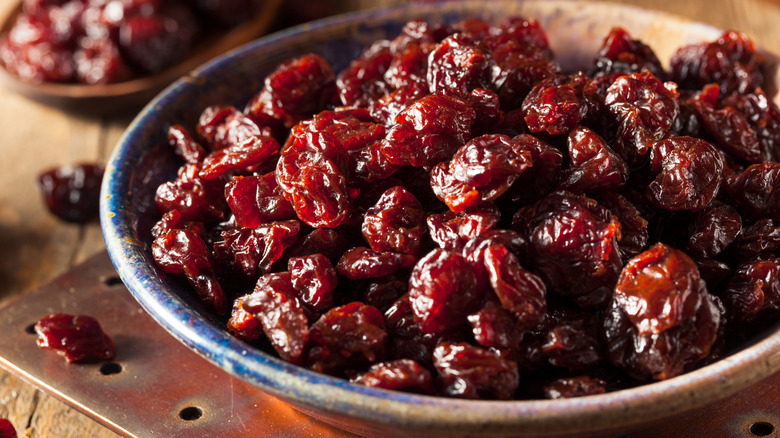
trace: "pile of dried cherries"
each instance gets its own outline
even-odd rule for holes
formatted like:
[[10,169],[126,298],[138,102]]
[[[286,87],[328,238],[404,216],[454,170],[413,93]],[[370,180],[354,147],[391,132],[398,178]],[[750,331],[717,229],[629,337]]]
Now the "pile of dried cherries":
[[602,393],[674,376],[717,359],[780,315],[780,111],[764,90],[766,62],[746,35],[728,31],[715,41],[679,48],[665,71],[652,49],[619,27],[609,32],[588,71],[564,72],[554,58],[545,33],[536,21],[517,17],[495,26],[474,18],[447,27],[411,20],[395,39],[377,41],[340,73],[318,54],[306,54],[278,66],[242,110],[228,105],[205,107],[196,126],[171,125],[167,138],[183,162],[176,179],[158,186],[154,200],[162,217],[152,229],[154,258],[162,271],[183,276],[203,304],[227,320],[227,328],[238,338],[296,364],[366,386],[453,397],[487,399],[562,398]]

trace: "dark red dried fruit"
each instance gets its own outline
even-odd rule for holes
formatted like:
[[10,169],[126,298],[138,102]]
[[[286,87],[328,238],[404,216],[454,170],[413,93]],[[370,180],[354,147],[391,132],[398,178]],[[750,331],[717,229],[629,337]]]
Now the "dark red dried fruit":
[[347,187],[348,167],[347,155],[338,145],[338,140],[333,136],[325,132],[313,132],[302,130],[301,135],[291,135],[281,152],[276,171],[277,183],[284,192],[284,196],[293,206],[298,216],[302,221],[315,228],[324,227],[332,228],[338,226],[347,219],[350,209],[350,199]]
[[107,361],[112,360],[115,355],[115,346],[113,341],[103,330],[97,320],[90,316],[82,315],[77,316],[59,313],[45,316],[35,324],[35,330],[38,336],[37,345],[41,348],[54,350],[59,354],[65,357],[68,362],[84,362]]
[[292,286],[298,293],[298,297],[302,302],[319,311],[325,311],[333,306],[333,292],[337,285],[337,272],[327,257],[321,254],[314,254],[309,256],[293,257],[288,260],[288,270],[291,275]]
[[10,421],[4,418],[0,419],[0,438],[17,438],[17,433],[14,427]]
[[249,103],[247,107],[248,114],[261,125],[271,125],[278,122],[289,128],[321,111],[330,100],[336,89],[335,77],[329,64],[322,56],[315,54],[307,54],[284,63],[278,67],[266,78],[264,87]]
[[622,186],[627,182],[629,174],[628,167],[621,157],[611,149],[599,135],[587,128],[579,127],[570,132],[568,138],[568,148],[570,160],[570,167],[563,172],[562,179],[560,183],[560,188],[576,193],[606,191],[614,190]]
[[692,224],[693,228],[687,248],[689,254],[699,258],[712,258],[717,256],[735,239],[742,229],[742,220],[736,209],[732,206],[715,201],[697,214]]
[[263,329],[261,321],[243,308],[243,302],[250,295],[248,294],[234,300],[230,318],[227,323],[227,327],[231,334],[247,342],[250,342],[260,338],[263,334]]
[[123,59],[117,46],[110,38],[94,38],[84,37],[79,40],[78,47],[73,54],[73,61],[76,67],[75,71],[77,80],[82,83],[93,85],[98,84],[107,84],[125,81],[132,77],[132,72]]
[[427,82],[430,92],[449,95],[464,96],[478,88],[489,88],[491,83],[492,63],[491,51],[482,43],[469,37],[462,33],[456,33],[447,37],[433,49],[428,58]]
[[265,163],[275,154],[279,151],[280,146],[274,138],[266,135],[259,135],[247,138],[231,146],[213,151],[203,160],[199,176],[204,179],[209,180],[225,176],[233,171],[253,171]]
[[473,335],[477,343],[485,347],[494,348],[501,350],[514,350],[518,349],[523,337],[522,331],[518,330],[515,324],[515,320],[508,311],[494,301],[488,301],[484,307],[475,313],[468,316],[468,321],[472,328]]
[[641,212],[627,199],[623,196],[614,192],[605,192],[599,194],[596,199],[600,205],[608,209],[618,220],[620,224],[620,231],[619,248],[623,261],[635,256],[646,249],[649,241],[648,221],[644,219]]
[[366,240],[375,252],[392,251],[408,254],[417,254],[420,250],[422,237],[425,231],[425,213],[419,201],[403,187],[397,186],[390,189],[383,194],[374,206],[367,210],[362,225],[362,233]]
[[519,385],[519,374],[517,366],[514,362],[504,359],[496,352],[464,343],[457,343],[443,342],[437,346],[434,352],[434,365],[439,374],[439,378],[443,386],[444,394],[452,397],[476,399],[493,399],[506,400],[512,398]]
[[459,148],[450,161],[440,163],[431,170],[431,185],[437,197],[444,202],[454,212],[458,213],[467,208],[474,207],[493,201],[505,192],[526,168],[532,166],[531,152],[526,149],[524,143],[501,134],[491,134],[474,138]]
[[780,173],[780,163],[769,162],[751,165],[729,183],[726,189],[731,200],[746,220],[753,220],[768,218],[780,223]]
[[646,189],[647,196],[656,207],[668,210],[687,210],[698,211],[707,206],[714,198],[718,192],[722,180],[723,168],[723,160],[715,147],[703,140],[691,137],[673,137],[654,144],[651,155],[651,168],[657,175]]
[[388,126],[392,126],[397,115],[409,105],[422,98],[428,94],[427,84],[422,84],[417,82],[413,82],[407,85],[388,93],[374,101],[369,108],[372,117],[376,120]]
[[595,75],[610,75],[614,73],[623,73],[628,74],[640,72],[644,70],[648,71],[658,78],[663,78],[665,74],[660,62],[651,48],[638,40],[632,39],[628,32],[620,27],[614,27],[606,37],[601,48],[597,54],[592,72]]
[[440,249],[435,249],[419,261],[412,272],[409,282],[409,296],[416,322],[424,333],[441,333],[466,322],[467,316],[477,310],[483,294],[477,287],[477,278],[470,264],[459,253]]
[[385,74],[385,80],[393,88],[400,89],[413,84],[424,86],[427,94],[428,88],[426,81],[426,75],[428,67],[428,56],[435,45],[435,41],[431,27],[427,22],[420,20],[413,20],[405,24],[399,35],[391,41],[390,49],[393,56],[391,63]]
[[337,269],[340,274],[350,279],[356,279],[377,278],[392,274],[402,269],[408,269],[413,267],[417,261],[417,257],[412,255],[394,252],[378,252],[368,248],[362,247],[356,247],[346,251],[338,262]]
[[214,255],[221,262],[233,268],[234,271],[242,272],[248,278],[254,280],[258,275],[270,272],[273,264],[282,257],[284,251],[294,243],[300,230],[300,223],[295,220],[282,221],[266,223],[253,229],[247,228],[238,228],[228,229],[221,232],[221,239],[214,243]]
[[358,366],[362,364],[372,364],[382,359],[384,355],[388,336],[385,327],[383,316],[376,308],[357,302],[353,302],[342,306],[333,308],[323,315],[310,327],[310,349],[308,355],[308,364],[315,371],[333,374],[338,374],[347,366]]
[[745,34],[733,31],[727,31],[716,40],[710,43],[703,43],[682,47],[674,55],[671,60],[670,78],[685,88],[698,89],[710,83],[717,83],[723,90],[724,94],[752,92],[756,88],[763,84],[762,62],[754,44]]
[[524,226],[528,237],[531,263],[534,271],[544,279],[550,291],[566,297],[583,307],[601,307],[608,303],[622,266],[618,247],[619,225],[617,218],[590,198],[560,191],[549,195],[534,206],[532,215]]
[[252,293],[244,297],[242,307],[247,312],[259,321],[265,334],[281,358],[297,364],[302,358],[303,352],[310,335],[307,317],[297,297],[297,293],[293,286],[291,274],[287,272],[268,274],[260,277]]
[[76,223],[85,223],[98,217],[100,188],[104,171],[102,166],[95,164],[79,164],[60,167],[42,172],[38,177],[39,186],[43,194],[46,206],[54,215],[63,220]]
[[190,49],[195,29],[188,28],[189,22],[170,16],[135,15],[129,18],[120,26],[118,43],[122,51],[130,62],[147,73],[156,73],[182,58]]
[[395,119],[395,124],[388,132],[381,146],[381,152],[394,164],[420,167],[431,166],[450,158],[461,145],[470,137],[471,127],[476,119],[476,112],[467,102],[459,98],[432,94],[419,99],[398,114]]
[[607,383],[601,379],[584,376],[557,379],[545,385],[543,390],[546,398],[551,399],[557,399],[578,397],[590,395],[604,394],[607,390]]
[[764,218],[757,221],[751,225],[743,228],[732,244],[733,253],[736,257],[737,261],[747,261],[759,256],[775,254],[780,248],[780,226],[777,226],[773,220]]
[[194,231],[205,240],[207,233],[203,223],[195,221],[186,221],[178,210],[171,210],[163,215],[161,219],[155,224],[151,231],[152,237],[156,238],[174,229],[181,229]]
[[260,176],[237,176],[225,185],[225,198],[237,224],[244,228],[255,228],[267,222],[286,220],[297,218],[292,205],[284,198],[282,190],[278,187],[275,172]]
[[756,260],[744,263],[739,265],[721,293],[720,296],[727,310],[726,314],[730,323],[743,324],[762,318],[771,320],[777,316],[780,311],[780,259],[772,257],[765,260]]
[[366,107],[389,92],[389,87],[384,79],[384,74],[387,70],[393,57],[390,48],[389,42],[382,40],[375,43],[370,47],[358,58],[352,61],[349,66],[338,74],[336,82],[339,97],[342,104],[346,106]]
[[505,246],[499,244],[488,247],[484,250],[483,261],[488,274],[490,283],[495,294],[504,308],[512,313],[516,319],[516,326],[521,330],[529,330],[543,321],[547,309],[546,300],[546,287],[541,278],[523,268],[518,261],[516,256],[510,252]]
[[177,124],[171,126],[168,131],[168,141],[178,155],[186,162],[191,164],[195,164],[203,161],[207,154],[206,150],[194,139],[183,125]]
[[435,390],[432,377],[430,372],[418,363],[410,359],[399,359],[394,361],[378,363],[374,365],[366,372],[351,380],[354,383],[360,384],[369,387],[404,391],[408,392],[426,394],[433,394]]
[[570,76],[561,75],[545,79],[537,83],[523,101],[522,108],[524,118],[532,133],[545,132],[551,134],[566,134],[577,126],[585,114],[587,109],[582,103],[582,89],[587,77],[581,73]]
[[[751,128],[756,133],[761,149],[762,161],[780,161],[780,108],[766,94],[760,87],[753,92],[745,95],[739,94],[732,94],[723,98],[723,106],[731,106],[743,113]],[[750,135],[747,131],[743,134]]]
[[540,348],[548,362],[553,366],[570,370],[590,369],[605,362],[604,347],[601,337],[602,318],[600,314],[588,311],[566,307],[559,305],[551,305],[547,315],[547,319],[543,325],[544,342]]
[[443,213],[429,215],[426,220],[430,235],[434,242],[444,249],[459,249],[470,240],[495,227],[501,219],[500,212],[494,205],[487,204],[482,206],[464,210],[458,214],[449,210]]
[[179,211],[186,220],[208,222],[216,222],[225,219],[227,208],[223,194],[224,181],[218,180],[204,180],[199,176],[200,166],[196,164],[188,164],[180,168],[176,180],[165,183],[158,187],[155,196],[155,201],[158,211],[164,213],[174,209]]
[[609,87],[605,99],[606,107],[618,125],[616,142],[612,146],[631,164],[636,161],[636,156],[645,154],[654,142],[662,139],[671,128],[673,123],[679,112],[679,107],[677,101],[678,94],[675,84],[670,82],[663,83],[651,73],[647,71],[617,78]]
[[615,295],[604,322],[609,359],[612,363],[625,369],[631,375],[640,379],[667,379],[680,374],[708,355],[715,340],[721,320],[721,313],[717,298],[709,294],[694,262],[682,252],[659,243],[629,261],[626,265],[615,288]]
[[556,187],[559,181],[563,159],[563,154],[556,148],[528,134],[519,134],[512,139],[523,144],[531,154],[532,165],[519,176],[507,192],[506,196],[516,205],[523,205],[536,201],[550,192]]
[[174,229],[155,238],[152,248],[152,254],[157,265],[166,273],[180,275],[184,275],[195,290],[200,300],[205,304],[220,314],[226,313],[228,306],[227,298],[214,272],[211,254],[207,245],[196,231],[181,229]]
[[719,93],[719,87],[715,84],[711,84],[704,87],[702,91],[690,98],[681,102],[697,117],[704,131],[710,135],[721,149],[737,159],[753,163],[762,161],[763,152],[756,133],[752,128],[744,113],[731,106],[722,106],[718,103]]

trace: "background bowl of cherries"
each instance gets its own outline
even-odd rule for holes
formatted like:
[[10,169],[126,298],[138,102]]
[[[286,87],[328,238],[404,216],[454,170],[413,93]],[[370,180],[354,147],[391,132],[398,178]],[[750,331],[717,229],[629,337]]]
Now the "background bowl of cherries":
[[255,38],[271,27],[280,0],[189,1],[133,0],[22,0],[0,24],[0,79],[9,87],[31,98],[66,109],[97,113],[137,111],[166,86],[187,72],[217,55]]
[[107,165],[100,216],[109,252],[123,281],[143,307],[175,337],[215,364],[313,416],[345,429],[371,435],[537,435],[625,430],[726,397],[780,370],[780,257],[780,194],[780,112],[774,99],[776,61],[741,33],[724,31],[635,8],[563,1],[418,4],[331,18],[259,39],[186,75],[156,98],[131,124]]

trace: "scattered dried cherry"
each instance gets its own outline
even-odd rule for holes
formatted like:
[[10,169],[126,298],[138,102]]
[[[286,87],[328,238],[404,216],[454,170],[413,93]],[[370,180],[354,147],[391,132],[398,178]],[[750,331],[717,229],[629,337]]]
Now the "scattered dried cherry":
[[14,427],[10,421],[4,418],[0,419],[0,438],[17,438],[17,433]]
[[113,360],[115,353],[115,346],[113,341],[103,330],[97,320],[90,316],[82,315],[71,315],[58,313],[45,316],[35,324],[35,330],[38,336],[37,345],[41,348],[54,350],[59,354],[65,357],[68,362],[88,362]]
[[98,217],[100,188],[104,171],[102,166],[95,164],[78,164],[51,169],[41,173],[38,177],[38,182],[43,195],[46,206],[54,215],[63,220],[76,223],[85,223]]

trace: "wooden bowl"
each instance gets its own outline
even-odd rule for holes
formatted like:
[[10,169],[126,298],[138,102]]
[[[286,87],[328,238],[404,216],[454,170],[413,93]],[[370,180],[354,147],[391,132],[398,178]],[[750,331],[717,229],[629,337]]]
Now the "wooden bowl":
[[566,69],[589,64],[611,27],[619,24],[655,49],[661,59],[669,60],[677,46],[716,39],[722,31],[662,13],[605,3],[552,0],[548,1],[505,1],[422,4],[351,14],[312,23],[259,39],[188,74],[162,93],[140,113],[119,142],[108,164],[102,189],[101,220],[108,251],[122,279],[139,302],[172,335],[216,365],[316,418],[344,429],[364,435],[438,437],[471,436],[539,436],[628,432],[646,424],[726,397],[780,370],[780,322],[721,360],[681,376],[607,394],[560,400],[503,401],[477,401],[425,396],[369,388],[301,368],[255,348],[229,335],[221,322],[199,304],[189,289],[157,268],[152,258],[150,229],[158,216],[153,199],[157,185],[174,177],[179,162],[167,158],[166,131],[171,122],[193,126],[203,108],[213,104],[231,104],[241,108],[261,87],[265,76],[281,61],[306,52],[317,52],[329,60],[335,71],[343,68],[374,40],[395,36],[407,20],[421,18],[434,22],[453,22],[466,17],[481,17],[494,23],[514,14],[534,18],[548,31],[552,48]]
[[[102,85],[91,85],[71,83],[56,83],[52,82],[34,83],[26,81],[11,73],[0,62],[0,82],[10,89],[39,102],[66,110],[95,115],[101,115],[136,112],[164,88],[194,68],[219,55],[250,41],[267,32],[272,24],[282,0],[265,0],[261,11],[248,20],[221,35],[209,34],[195,45],[184,60],[158,73],[118,83]],[[5,34],[11,29],[17,17],[22,11],[21,1],[8,15],[0,26],[0,34]]]

